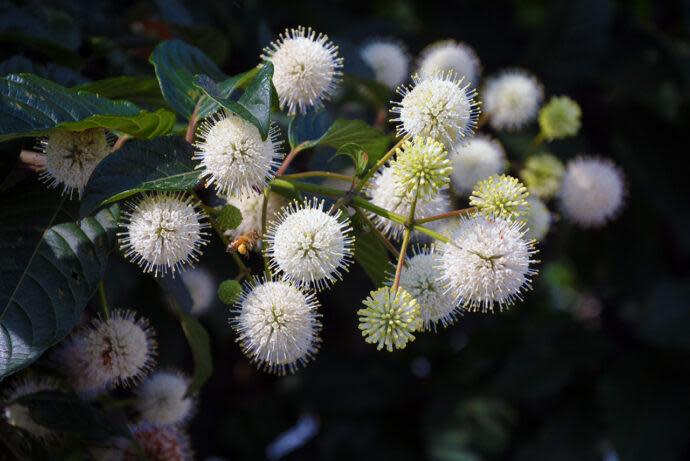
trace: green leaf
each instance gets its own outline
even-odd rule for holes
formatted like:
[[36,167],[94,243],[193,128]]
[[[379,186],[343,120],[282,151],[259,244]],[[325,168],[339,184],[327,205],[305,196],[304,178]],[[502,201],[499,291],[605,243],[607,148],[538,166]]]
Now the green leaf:
[[0,254],[0,379],[30,364],[49,348],[64,338],[79,321],[86,304],[92,297],[105,270],[109,253],[114,245],[119,209],[114,206],[76,222],[56,223],[66,218],[65,205],[67,201],[64,197],[57,199],[55,193],[24,182],[0,196],[0,207],[3,211],[3,218],[0,224],[0,240],[3,250]]
[[293,149],[304,142],[312,142],[321,138],[333,123],[332,119],[327,111],[322,110],[317,112],[309,112],[291,117],[288,129],[288,138],[290,145]]
[[[237,89],[245,89],[249,83],[253,81],[254,78],[259,71],[259,67],[255,67],[248,71],[231,77],[226,80],[217,83],[217,90],[220,97],[225,98],[229,98]],[[207,97],[202,99],[198,114],[198,118],[201,119],[205,118],[218,110],[220,106],[217,102],[212,99]]]
[[387,279],[390,267],[387,250],[381,242],[375,230],[371,229],[359,212],[351,219],[355,237],[354,260],[360,264],[375,286],[381,286]]
[[153,113],[144,111],[129,101],[112,101],[89,92],[71,90],[31,74],[10,74],[0,80],[0,142],[13,138],[46,135],[56,129],[79,131],[99,127],[121,132],[140,138],[153,138],[169,132],[174,126],[176,115],[162,108]]
[[257,127],[263,139],[267,138],[270,128],[270,113],[271,107],[275,101],[274,96],[275,91],[272,83],[273,69],[272,64],[268,63],[263,65],[237,102],[226,96],[227,90],[222,88],[207,75],[200,75],[195,78],[195,83],[209,98],[228,110],[243,118]]
[[199,171],[194,169],[194,163],[192,159],[193,149],[187,142],[178,137],[162,137],[151,141],[135,140],[127,142],[124,146],[111,154],[101,161],[92,174],[85,189],[81,204],[80,212],[82,216],[90,214],[100,206],[115,202],[144,191],[182,191],[192,189],[199,180]]
[[124,437],[128,438],[131,436],[125,415],[121,411],[109,413],[98,407],[82,400],[75,395],[57,391],[42,391],[25,396],[19,399],[19,403],[27,407],[33,421],[44,427],[60,433],[73,433],[88,441],[105,441],[114,437]]
[[335,156],[346,156],[351,158],[355,167],[355,172],[357,176],[362,177],[366,171],[368,160],[368,155],[359,144],[353,143],[347,143],[338,149]]
[[[386,151],[391,140],[390,136],[386,135],[381,131],[368,125],[364,122],[359,120],[352,120],[338,119],[333,123],[323,135],[316,139],[301,139],[296,136],[295,129],[290,129],[291,134],[290,138],[291,146],[300,145],[302,149],[310,148],[318,146],[327,146],[339,149],[348,144],[354,143],[359,145],[363,151],[367,153],[369,165],[373,165]],[[313,123],[318,124],[317,119]]]
[[149,106],[158,107],[166,105],[157,79],[152,76],[119,76],[81,84],[72,88],[72,90],[79,91],[85,91],[96,94],[109,99],[125,99],[138,104]]
[[210,347],[210,338],[206,330],[197,318],[186,312],[179,307],[176,302],[172,301],[173,308],[182,328],[192,352],[194,363],[194,373],[190,384],[187,390],[187,395],[196,395],[213,373],[213,365]]
[[189,120],[200,97],[204,94],[194,83],[195,75],[204,74],[216,81],[222,81],[228,78],[210,58],[197,48],[179,40],[170,40],[159,43],[154,50],[149,60],[153,65],[164,97],[170,106],[181,115]]

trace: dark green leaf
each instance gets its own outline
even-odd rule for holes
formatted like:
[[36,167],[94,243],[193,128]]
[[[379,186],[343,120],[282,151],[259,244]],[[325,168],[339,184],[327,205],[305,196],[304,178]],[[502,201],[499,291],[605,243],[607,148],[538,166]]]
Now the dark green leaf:
[[[359,120],[351,120],[337,119],[320,138],[312,139],[303,139],[297,135],[297,128],[290,129],[291,135],[290,141],[292,145],[300,145],[304,148],[311,148],[317,146],[327,146],[339,149],[347,144],[354,143],[359,145],[366,153],[368,157],[369,165],[373,164],[385,153],[390,141],[390,137],[379,130],[374,128]],[[312,123],[316,124],[318,119],[314,119]]]
[[56,391],[43,391],[22,397],[18,402],[28,408],[32,419],[38,424],[44,427],[60,433],[73,433],[88,441],[105,441],[113,437],[130,437],[130,433],[125,415],[121,412],[115,412],[109,413],[97,407],[82,400],[75,395]]
[[212,100],[226,109],[243,118],[257,127],[263,139],[267,138],[270,128],[270,111],[274,101],[274,90],[272,82],[273,68],[272,64],[268,63],[262,66],[237,102],[226,96],[229,88],[231,93],[239,81],[231,80],[233,86],[228,87],[228,83],[224,83],[222,87],[206,75],[200,75],[195,78],[195,84]]
[[3,211],[3,218],[0,224],[0,240],[2,247],[0,254],[0,379],[30,364],[47,349],[65,337],[78,322],[83,310],[90,299],[103,275],[110,251],[114,245],[116,225],[119,213],[117,205],[103,210],[94,216],[85,218],[80,221],[57,224],[58,220],[64,218],[65,198],[56,199],[54,192],[36,188],[24,182],[0,196],[0,207]]
[[375,286],[381,286],[385,281],[389,275],[390,267],[387,251],[377,235],[375,230],[371,229],[362,217],[358,213],[353,217],[352,222],[355,238],[355,248],[354,257],[356,262],[361,265]]
[[170,131],[175,123],[175,114],[163,109],[150,113],[142,110],[129,101],[112,101],[89,92],[80,92],[65,88],[59,85],[31,74],[12,74],[0,79],[0,93],[3,97],[0,102],[0,141],[21,137],[45,135],[55,129],[64,129],[76,131],[99,127],[122,132],[138,138],[150,138],[159,136]]
[[181,115],[189,120],[199,99],[203,93],[194,83],[194,76],[200,74],[208,75],[214,81],[222,81],[228,78],[210,58],[197,48],[179,40],[163,41],[155,48],[149,60],[153,64],[163,95],[170,106]]
[[[245,89],[249,83],[253,81],[254,78],[259,71],[259,67],[255,67],[249,71],[239,74],[217,83],[217,90],[219,97],[225,99],[230,97],[237,89]],[[219,104],[211,98],[203,98],[201,102],[198,114],[198,118],[201,119],[205,118],[219,109]]]
[[368,162],[368,155],[359,144],[353,143],[347,143],[338,149],[335,155],[338,156],[346,156],[352,159],[355,167],[355,174],[360,177],[365,173]]
[[163,137],[150,141],[131,141],[101,161],[92,174],[86,188],[82,199],[80,212],[82,216],[90,214],[100,206],[118,201],[143,191],[179,191],[192,189],[198,181],[199,173],[194,167],[192,146],[179,137]]
[[288,135],[290,147],[294,148],[304,142],[312,142],[321,138],[333,123],[332,119],[327,111],[322,110],[317,112],[308,112],[305,114],[299,114],[291,118],[288,129]]
[[157,79],[152,76],[119,76],[82,84],[72,88],[73,90],[90,92],[111,99],[125,99],[135,103],[150,106],[164,106],[166,103],[162,95]]
[[198,393],[205,383],[213,373],[213,365],[210,347],[210,339],[206,330],[197,318],[188,313],[183,310],[173,301],[173,308],[179,320],[192,352],[194,363],[194,373],[190,384],[187,390],[187,395],[193,395]]

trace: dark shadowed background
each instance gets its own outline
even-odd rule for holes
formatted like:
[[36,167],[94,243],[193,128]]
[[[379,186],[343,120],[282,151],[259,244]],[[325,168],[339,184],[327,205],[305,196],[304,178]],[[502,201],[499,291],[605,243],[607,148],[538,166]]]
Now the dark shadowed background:
[[[467,42],[479,53],[485,77],[505,67],[526,67],[543,81],[547,97],[567,93],[583,108],[583,127],[578,137],[547,146],[564,161],[582,152],[611,157],[626,173],[628,201],[619,219],[601,230],[580,230],[560,220],[540,247],[540,273],[525,302],[500,315],[470,314],[439,334],[423,334],[402,352],[378,352],[364,341],[357,328],[356,311],[372,285],[360,268],[353,269],[345,282],[320,296],[323,306],[323,346],[315,361],[293,376],[276,377],[255,371],[242,354],[227,323],[228,310],[219,303],[202,320],[212,334],[215,373],[202,392],[198,411],[189,428],[198,459],[214,456],[230,460],[444,460],[690,460],[690,225],[686,168],[690,127],[690,3],[678,1],[547,0],[483,1],[390,0],[348,1],[215,1],[211,0],[2,2],[0,9],[0,74],[29,71],[69,86],[120,74],[153,75],[147,56],[158,41],[177,36],[203,49],[230,75],[255,67],[261,48],[286,27],[305,25],[330,34],[346,58],[346,72],[368,76],[353,50],[371,37],[392,36],[401,39],[414,55],[436,39],[453,38]],[[161,365],[191,369],[191,358],[178,324],[168,312],[157,284],[129,264],[115,258],[105,281],[112,306],[134,307],[154,320],[161,344]],[[217,243],[206,254],[202,264],[219,280],[233,275],[232,263]],[[523,135],[500,136],[514,161],[535,133],[534,127]],[[11,167],[19,141],[0,145],[0,176]],[[370,109],[354,107],[354,113],[374,119]]]

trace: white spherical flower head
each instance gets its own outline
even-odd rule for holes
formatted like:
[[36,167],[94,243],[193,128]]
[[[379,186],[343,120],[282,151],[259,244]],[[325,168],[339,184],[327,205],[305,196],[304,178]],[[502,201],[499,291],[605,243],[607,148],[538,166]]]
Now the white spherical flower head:
[[502,173],[506,166],[506,155],[503,146],[495,139],[483,135],[479,135],[470,139],[466,143],[456,144],[450,152],[450,158],[453,168],[451,179],[454,189],[461,194],[469,194],[476,183],[491,176]]
[[516,130],[523,127],[535,119],[543,99],[543,87],[533,75],[521,70],[508,70],[488,80],[483,94],[484,98],[484,109],[489,118],[491,126],[499,130]]
[[544,203],[538,198],[534,196],[530,196],[527,200],[529,204],[529,210],[525,221],[527,230],[525,234],[525,238],[540,241],[544,238],[549,231],[552,219],[550,212]]
[[320,316],[317,311],[319,304],[314,294],[299,288],[290,282],[283,280],[255,280],[245,284],[242,294],[233,311],[234,315],[231,319],[231,324],[237,333],[239,342],[245,354],[262,369],[278,374],[293,373],[301,366],[305,365],[317,351],[320,342],[319,333],[321,329]]
[[406,290],[416,300],[420,307],[424,330],[435,329],[439,323],[445,327],[453,323],[460,314],[458,304],[452,295],[448,292],[439,279],[438,262],[438,256],[435,252],[433,247],[422,247],[415,250],[414,254],[407,260],[407,264],[403,267],[400,278],[400,287]]
[[310,108],[319,108],[334,92],[342,76],[343,59],[338,54],[338,48],[329,40],[328,36],[300,26],[295,29],[286,29],[275,42],[265,49],[261,59],[272,62],[274,69],[273,81],[279,98],[281,109],[287,108],[290,115],[300,112],[304,113]]
[[217,295],[217,281],[211,272],[204,268],[200,267],[193,270],[183,272],[181,278],[184,285],[189,293],[192,303],[191,308],[191,312],[196,315],[202,315],[208,312],[210,308],[214,305]]
[[7,403],[4,407],[4,418],[9,425],[18,428],[22,430],[32,437],[41,441],[48,441],[56,435],[54,431],[39,424],[32,418],[28,407],[17,401],[23,397],[40,392],[53,391],[58,389],[58,383],[48,378],[44,378],[32,379],[26,378],[16,382],[1,398]]
[[[262,217],[264,196],[263,192],[254,191],[238,196],[226,196],[227,203],[234,206],[240,210],[242,217],[242,221],[237,228],[226,232],[229,237],[235,238],[241,235],[261,235],[262,227]],[[267,209],[267,223],[271,223],[275,217],[276,213],[287,203],[286,199],[275,193],[271,193],[269,197]]]
[[144,421],[162,425],[177,424],[184,422],[191,416],[194,408],[194,400],[186,395],[190,380],[179,372],[160,371],[153,374],[143,381],[137,390],[137,398],[136,407]]
[[[410,194],[401,194],[392,167],[388,166],[381,169],[374,177],[366,190],[373,204],[392,212],[404,216],[409,215],[413,198]],[[415,209],[415,218],[421,218],[428,217],[450,211],[451,205],[447,194],[442,192],[430,197],[418,199]],[[394,239],[401,239],[404,230],[404,226],[370,212],[369,217],[376,226],[386,235]],[[427,226],[435,230],[443,221],[429,222]]]
[[294,282],[299,286],[310,286],[320,290],[342,278],[342,273],[352,262],[354,239],[351,226],[340,209],[334,212],[324,211],[325,202],[315,199],[303,203],[293,202],[279,212],[277,218],[269,227],[266,238],[272,270],[281,272],[286,279]]
[[125,447],[122,454],[122,461],[135,461],[143,458],[153,461],[192,461],[193,456],[188,436],[181,430],[172,425],[158,425],[144,422],[130,428],[131,433],[134,440]]
[[411,194],[418,193],[418,198],[428,199],[447,187],[450,181],[449,176],[452,170],[446,149],[443,144],[431,138],[417,137],[413,142],[407,141],[396,151],[397,157],[391,164],[399,194]]
[[468,82],[475,83],[477,82],[481,69],[480,62],[473,48],[464,43],[451,40],[443,40],[431,44],[424,49],[420,54],[418,69],[418,73],[423,77],[428,77],[433,75],[438,72],[453,71],[458,75],[464,77]]
[[475,101],[476,91],[467,84],[453,72],[444,72],[425,77],[413,76],[414,83],[411,87],[402,86],[397,89],[402,98],[401,102],[394,102],[395,106],[390,111],[398,117],[391,120],[399,123],[397,129],[398,135],[423,136],[431,137],[449,146],[471,135],[476,125],[479,112],[479,103]]
[[360,51],[360,55],[365,62],[373,69],[376,80],[381,83],[392,89],[396,87],[407,79],[409,72],[409,66],[410,58],[404,46],[396,41],[388,40],[376,40],[365,45]]
[[85,346],[86,344],[85,339],[86,335],[83,330],[74,334],[60,345],[55,355],[55,360],[59,367],[61,372],[65,374],[73,390],[83,399],[91,399],[100,395],[109,389],[113,382],[112,375],[109,370],[90,362],[91,355],[87,354]]
[[197,168],[202,170],[202,178],[207,179],[207,183],[223,194],[239,194],[252,192],[253,188],[263,188],[272,177],[282,155],[279,149],[279,132],[277,126],[271,126],[267,139],[263,141],[260,132],[254,125],[242,118],[225,110],[220,110],[199,125],[198,138],[194,144],[196,149],[193,159],[201,161]]
[[126,257],[143,268],[144,272],[151,272],[156,276],[165,275],[169,269],[174,273],[195,262],[201,253],[201,247],[207,243],[207,233],[208,223],[203,221],[205,215],[195,208],[195,201],[190,197],[180,193],[147,194],[127,212],[123,214],[123,232],[119,232],[120,246]]
[[463,218],[460,224],[451,237],[451,242],[440,247],[439,272],[447,290],[465,309],[473,311],[493,312],[495,305],[501,310],[513,304],[516,299],[520,299],[523,291],[530,288],[531,277],[537,272],[530,266],[535,262],[533,256],[536,252],[533,241],[529,241],[524,238],[524,223],[519,221],[508,221],[500,218],[488,219],[481,216],[474,216],[469,218]]
[[568,219],[585,228],[601,226],[612,219],[622,207],[625,194],[625,186],[623,174],[620,169],[609,160],[596,157],[580,157],[570,161],[567,165],[560,192],[561,209]]
[[151,370],[155,363],[157,345],[154,337],[154,333],[146,319],[137,317],[133,311],[123,310],[114,310],[107,319],[95,319],[83,334],[83,350],[85,361],[88,365],[87,373],[109,377],[110,381],[118,385],[127,386],[137,382]]
[[359,327],[367,343],[376,344],[379,351],[384,347],[390,352],[396,349],[404,349],[407,344],[415,339],[414,333],[422,327],[422,322],[420,314],[420,308],[416,300],[405,290],[401,288],[396,289],[386,286],[371,292],[369,296],[364,302],[365,308],[358,310],[359,322]]
[[62,186],[63,192],[71,197],[75,191],[80,197],[93,171],[101,160],[111,152],[111,147],[105,129],[96,128],[79,132],[63,131],[56,131],[41,141],[40,149],[46,156],[45,168],[41,175],[41,179],[45,181],[50,187]]

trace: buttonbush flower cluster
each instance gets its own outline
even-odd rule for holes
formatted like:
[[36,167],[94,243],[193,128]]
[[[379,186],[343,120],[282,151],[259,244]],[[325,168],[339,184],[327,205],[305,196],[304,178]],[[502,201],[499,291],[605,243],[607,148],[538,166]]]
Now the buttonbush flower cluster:
[[[358,55],[370,68],[377,83],[344,78],[347,68],[337,44],[311,28],[299,26],[281,33],[256,59],[256,67],[225,82],[205,85],[209,77],[201,74],[179,92],[198,96],[192,113],[179,113],[188,119],[184,137],[174,134],[162,140],[129,140],[129,135],[102,127],[77,130],[53,129],[40,141],[41,179],[93,212],[121,201],[121,212],[114,212],[113,238],[106,236],[103,221],[81,221],[82,234],[101,244],[111,239],[118,255],[160,285],[194,352],[195,371],[158,366],[158,336],[145,308],[110,309],[102,283],[78,327],[48,355],[55,377],[18,379],[2,398],[3,415],[8,424],[35,440],[50,441],[56,433],[33,420],[22,399],[38,392],[68,390],[90,404],[108,403],[129,394],[127,415],[131,437],[97,449],[122,459],[191,459],[191,448],[183,426],[191,419],[211,360],[199,316],[209,312],[216,296],[226,307],[227,324],[245,356],[260,370],[281,375],[295,372],[316,358],[321,342],[323,292],[348,281],[348,271],[364,271],[370,278],[369,294],[350,310],[367,348],[390,351],[413,347],[415,338],[446,328],[461,328],[466,316],[507,310],[528,296],[539,266],[537,243],[548,242],[549,233],[571,222],[581,228],[598,228],[614,220],[624,206],[626,191],[623,170],[601,155],[588,154],[565,159],[554,141],[578,135],[583,124],[580,106],[569,96],[551,96],[536,76],[523,69],[484,70],[471,45],[448,39],[427,46],[414,61],[404,43],[392,38],[372,38],[362,43]],[[390,103],[378,103],[376,120],[331,120],[329,112],[365,91],[343,91],[347,85],[370,85],[368,91],[389,91]],[[345,171],[310,169],[305,157],[331,154],[352,163]],[[72,285],[52,295],[63,298],[97,292],[99,277],[85,280],[73,275]],[[209,275],[203,253],[211,248],[225,259],[219,280]],[[170,285],[180,282],[192,303],[185,308]],[[163,141],[178,143],[174,149],[165,144],[157,164],[150,153]],[[78,262],[106,258],[100,253],[83,251]],[[505,131],[522,141],[503,145]],[[85,306],[69,313],[76,319]],[[119,164],[124,157],[137,163]]]

